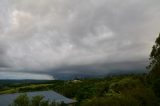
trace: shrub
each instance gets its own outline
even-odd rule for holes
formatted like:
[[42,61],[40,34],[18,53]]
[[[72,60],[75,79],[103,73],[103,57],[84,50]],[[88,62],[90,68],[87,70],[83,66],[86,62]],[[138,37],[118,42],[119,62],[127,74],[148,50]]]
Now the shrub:
[[35,96],[30,99],[26,94],[24,94],[19,96],[18,96],[13,103],[8,106],[66,106],[63,102],[61,103],[57,103],[54,101],[48,102],[50,101],[44,100],[44,97],[42,96]]

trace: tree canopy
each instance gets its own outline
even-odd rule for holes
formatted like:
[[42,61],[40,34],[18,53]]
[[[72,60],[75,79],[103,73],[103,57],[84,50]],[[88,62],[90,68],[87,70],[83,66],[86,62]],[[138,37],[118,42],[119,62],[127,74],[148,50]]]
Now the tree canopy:
[[148,67],[150,70],[150,75],[151,79],[155,79],[159,78],[160,74],[160,33],[158,37],[155,42],[155,43],[152,48],[152,50],[150,56],[150,65]]

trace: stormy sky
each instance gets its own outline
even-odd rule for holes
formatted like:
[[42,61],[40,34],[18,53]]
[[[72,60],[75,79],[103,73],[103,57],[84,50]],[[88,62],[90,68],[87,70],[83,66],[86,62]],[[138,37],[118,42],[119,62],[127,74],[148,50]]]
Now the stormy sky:
[[113,73],[128,73],[134,71],[146,72],[145,68],[148,63],[149,54],[156,38],[160,30],[160,0],[82,0],[0,0],[0,79],[53,79],[83,75],[91,76],[108,74]]

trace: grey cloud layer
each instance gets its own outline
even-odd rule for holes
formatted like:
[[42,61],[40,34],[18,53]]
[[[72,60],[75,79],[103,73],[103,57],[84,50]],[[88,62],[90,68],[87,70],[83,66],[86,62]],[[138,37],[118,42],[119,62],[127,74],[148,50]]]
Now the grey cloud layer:
[[[151,0],[123,0],[123,2],[119,0],[37,0],[10,0],[1,0],[0,3],[0,60],[0,66],[7,69],[15,71],[15,70],[24,71],[26,72],[31,70],[35,72],[40,71],[44,71],[44,72],[48,69],[53,69],[53,71],[62,67],[68,67],[83,66],[88,65],[92,69],[94,64],[100,64],[123,63],[127,61],[131,61],[136,65],[135,61],[141,61],[147,59],[152,46],[160,27],[160,23],[159,19],[160,15],[160,0],[149,1]],[[108,65],[106,65],[106,70],[107,72]],[[48,72],[52,74],[52,71]]]

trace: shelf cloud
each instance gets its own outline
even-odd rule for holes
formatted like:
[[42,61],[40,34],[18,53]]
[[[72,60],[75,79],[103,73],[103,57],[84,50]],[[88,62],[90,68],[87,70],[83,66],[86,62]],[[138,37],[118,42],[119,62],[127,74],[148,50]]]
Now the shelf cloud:
[[160,25],[159,16],[160,18],[160,1],[158,0],[151,1],[147,0],[92,0],[30,0],[1,0],[0,3],[0,73],[2,78],[9,78],[3,73],[21,73],[16,76],[22,75],[22,73],[28,73],[33,75],[33,78],[39,78],[39,74],[42,73],[45,75],[52,76],[55,78],[63,74],[63,76],[68,75],[81,74],[86,73],[87,75],[91,73],[96,73],[100,74],[105,73],[115,73],[123,70],[126,72],[133,69],[144,71],[147,64],[150,51],[155,39],[159,33]]

